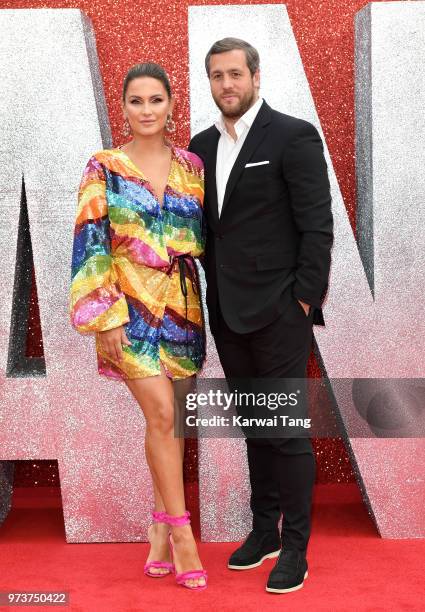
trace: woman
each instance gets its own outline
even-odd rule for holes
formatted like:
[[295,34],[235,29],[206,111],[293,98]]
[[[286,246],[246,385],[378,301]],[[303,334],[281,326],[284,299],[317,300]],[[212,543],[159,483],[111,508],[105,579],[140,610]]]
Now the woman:
[[146,420],[145,452],[153,481],[155,501],[154,522],[147,531],[151,547],[144,573],[159,578],[176,570],[177,583],[193,589],[205,589],[207,576],[201,565],[185,505],[183,483],[183,462],[184,438],[174,438],[174,402],[203,364],[205,347],[198,278],[193,257],[203,253],[202,212],[204,190],[202,161],[196,155],[175,147],[166,140],[165,132],[175,130],[172,114],[174,103],[167,74],[158,64],[146,63],[132,67],[124,80],[122,102],[126,135],[132,134],[132,140],[121,147],[99,151],[88,162],[81,182],[74,239],[70,312],[72,324],[79,333],[95,333],[99,373],[126,383],[144,413]]

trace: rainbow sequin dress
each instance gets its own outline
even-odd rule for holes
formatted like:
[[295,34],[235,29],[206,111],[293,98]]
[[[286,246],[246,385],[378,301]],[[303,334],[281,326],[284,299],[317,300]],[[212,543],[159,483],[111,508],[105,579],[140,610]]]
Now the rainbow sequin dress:
[[70,315],[72,326],[83,335],[123,326],[132,346],[123,346],[123,360],[119,363],[103,352],[97,335],[96,342],[99,374],[118,380],[140,378],[160,374],[161,362],[170,378],[179,379],[194,375],[202,366],[205,354],[204,326],[196,266],[193,258],[202,255],[204,247],[203,224],[204,173],[202,160],[193,153],[172,146],[171,166],[162,208],[146,178],[120,148],[102,150],[93,155],[88,162],[80,184],[73,246],[70,299]]

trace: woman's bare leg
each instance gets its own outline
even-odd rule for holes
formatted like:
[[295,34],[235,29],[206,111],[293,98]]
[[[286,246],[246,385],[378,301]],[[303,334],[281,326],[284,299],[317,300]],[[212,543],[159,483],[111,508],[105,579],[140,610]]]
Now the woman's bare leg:
[[[174,399],[175,417],[175,424],[176,428],[179,427],[179,432],[184,433],[183,424],[185,415],[186,401],[186,395],[194,389],[195,376],[175,381],[173,383]],[[155,504],[155,511],[164,511],[165,509],[164,503],[158,488],[154,480],[153,479],[153,484]],[[179,438],[182,464],[184,459],[185,439],[183,434]],[[179,423],[176,422],[178,418]]]
[[[150,543],[150,550],[146,562],[147,564],[151,561],[162,561],[171,562],[171,558],[168,539],[169,527],[166,523],[153,522],[148,529],[148,539]],[[153,490],[154,492],[154,509],[157,511],[165,511],[165,506],[158,488],[152,477]],[[149,570],[150,573],[166,574],[170,571],[165,568],[152,567]],[[152,474],[150,463],[149,453],[145,452],[146,457],[149,468]]]
[[187,415],[186,408],[186,398],[187,394],[196,391],[196,376],[192,376],[186,378],[173,381],[175,418],[175,429],[176,435],[179,435],[179,439],[181,446],[182,462],[184,458],[185,439],[184,434],[185,433],[184,420]]
[[[149,467],[160,497],[167,513],[174,516],[181,516],[185,510],[185,504],[183,482],[182,449],[182,439],[174,438],[174,393],[173,386],[161,367],[161,375],[142,379],[126,380],[127,385],[144,412],[146,423],[145,451]],[[174,559],[177,573],[202,568],[190,524],[180,527],[172,527],[174,546]],[[188,585],[205,584],[204,578],[188,580]]]
[[[169,526],[163,523],[154,523],[149,529],[149,533],[151,548],[147,559],[147,563],[154,560],[165,561],[171,561],[170,556],[168,537],[169,530]],[[180,422],[180,426],[183,427],[183,421],[185,413],[185,403],[186,395],[193,387],[192,376],[191,378],[180,380],[173,382],[174,396],[175,414]],[[154,480],[152,480],[154,495],[154,507],[156,511],[165,511],[165,506],[159,490]],[[183,435],[179,438],[182,464],[184,459],[185,440]],[[168,573],[168,569],[152,567],[149,571],[152,573]]]

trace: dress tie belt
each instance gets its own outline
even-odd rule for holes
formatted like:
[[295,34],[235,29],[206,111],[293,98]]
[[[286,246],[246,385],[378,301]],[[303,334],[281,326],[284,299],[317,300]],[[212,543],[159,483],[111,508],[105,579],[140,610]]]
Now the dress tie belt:
[[170,256],[170,266],[169,270],[171,271],[177,259],[178,262],[181,290],[185,300],[185,319],[186,341],[186,354],[189,358],[189,335],[188,330],[189,326],[188,313],[188,293],[186,281],[186,276],[189,277],[192,287],[194,293],[199,295],[199,281],[195,262],[193,256],[186,254]]

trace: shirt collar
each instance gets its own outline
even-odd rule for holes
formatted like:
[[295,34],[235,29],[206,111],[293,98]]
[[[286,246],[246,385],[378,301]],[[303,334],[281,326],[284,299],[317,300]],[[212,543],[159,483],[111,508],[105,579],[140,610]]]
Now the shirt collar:
[[[263,100],[260,96],[259,99],[246,112],[234,125],[235,131],[237,135],[238,139],[246,127],[249,129],[252,125],[258,113],[263,102]],[[222,114],[221,114],[215,123],[216,128],[218,129],[221,134],[228,133],[226,128]]]

